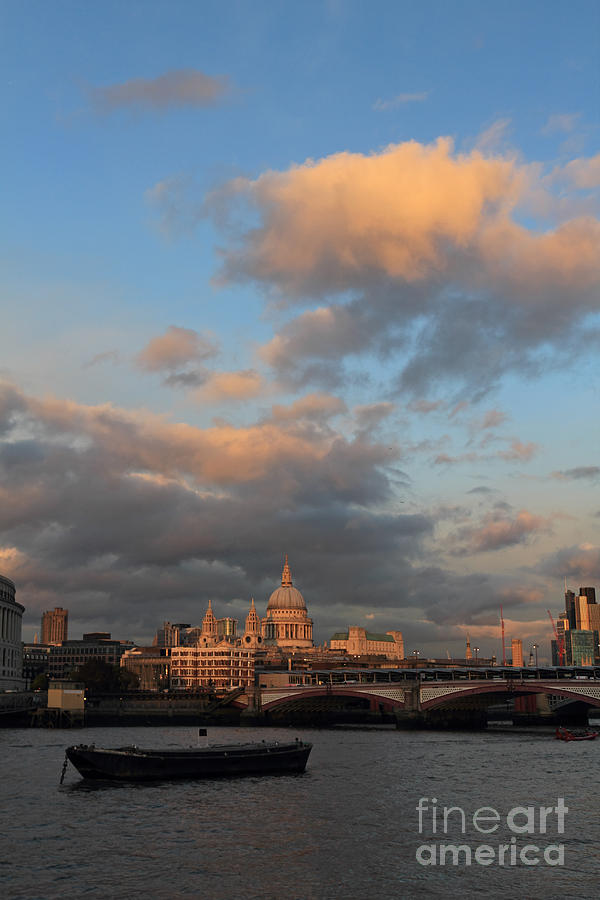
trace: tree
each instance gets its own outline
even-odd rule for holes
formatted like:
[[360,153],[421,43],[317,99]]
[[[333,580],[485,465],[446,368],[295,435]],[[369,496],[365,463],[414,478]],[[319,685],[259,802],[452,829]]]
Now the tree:
[[31,684],[31,691],[44,691],[48,689],[48,685],[49,677],[47,673],[41,673],[36,676],[33,680]]
[[117,693],[121,691],[134,690],[138,688],[139,682],[135,674],[118,666],[112,666],[100,659],[92,659],[70,674],[70,680],[84,683],[89,693]]

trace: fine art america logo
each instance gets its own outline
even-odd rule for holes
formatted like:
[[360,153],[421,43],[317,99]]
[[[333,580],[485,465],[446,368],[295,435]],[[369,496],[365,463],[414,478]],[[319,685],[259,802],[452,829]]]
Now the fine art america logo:
[[[471,813],[458,806],[438,807],[437,798],[420,798],[417,808],[419,836],[426,833],[432,837],[431,842],[421,844],[416,851],[416,861],[423,866],[469,866],[474,863],[483,866],[496,865],[500,866],[535,865],[564,866],[564,843],[546,843],[564,832],[564,823],[568,808],[564,804],[564,798],[557,798],[557,806],[515,806],[505,814],[492,807],[480,807]],[[500,828],[507,836],[499,843],[478,843],[484,838],[476,838],[475,843],[465,843],[455,837],[467,834],[467,822],[480,835],[495,835]]]

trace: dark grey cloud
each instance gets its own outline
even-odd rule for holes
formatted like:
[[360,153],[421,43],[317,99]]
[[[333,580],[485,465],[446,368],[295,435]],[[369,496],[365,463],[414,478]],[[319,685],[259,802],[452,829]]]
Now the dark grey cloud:
[[196,69],[172,70],[154,78],[136,78],[123,82],[101,87],[89,87],[88,94],[94,107],[100,112],[109,112],[120,108],[164,111],[169,108],[186,107],[208,107],[222,101],[231,90],[228,78],[221,76],[210,76]]
[[243,619],[252,595],[262,611],[279,580],[283,555],[289,553],[295,583],[305,595],[321,641],[342,624],[367,624],[366,613],[421,640],[429,627],[436,638],[444,627],[448,642],[464,623],[487,624],[500,597],[518,597],[517,588],[508,576],[458,576],[442,567],[424,568],[440,514],[449,522],[469,517],[461,507],[400,513],[399,449],[366,434],[350,438],[335,430],[336,416],[346,417],[344,406],[318,394],[298,403],[290,419],[280,409],[248,430],[223,424],[205,429],[170,424],[146,414],[29,397],[9,385],[0,390],[0,408],[8,428],[0,453],[0,549],[26,609],[26,634],[32,635],[43,610],[59,604],[68,608],[74,637],[86,630],[110,630],[117,636],[149,641],[163,619],[198,623],[210,598],[217,613]]
[[[348,441],[314,416],[316,400],[306,405],[307,422],[265,422],[256,433],[282,442],[282,452],[271,458],[269,466],[237,479],[219,469],[219,483],[206,476],[199,444],[185,456],[174,442],[161,448],[160,427],[153,437],[143,433],[136,418],[112,409],[93,410],[93,423],[87,419],[89,408],[41,402],[9,390],[3,395],[7,414],[13,409],[19,433],[29,430],[33,435],[25,440],[9,433],[0,453],[0,546],[14,547],[20,558],[11,572],[28,611],[26,620],[34,623],[43,609],[56,604],[70,608],[73,627],[98,627],[103,617],[124,635],[149,638],[163,618],[198,621],[209,596],[223,615],[248,603],[251,594],[262,604],[278,582],[283,554],[289,552],[299,582],[310,595],[316,609],[331,603],[377,605],[387,602],[392,583],[415,559],[434,526],[425,514],[400,515],[384,510],[390,496],[389,449],[363,437]],[[299,440],[300,452],[294,460],[285,451],[288,442]],[[197,431],[183,426],[185,441]],[[319,452],[305,461],[309,445]]]
[[596,481],[600,476],[600,466],[580,466],[572,468],[553,472],[552,477],[559,480],[587,480]]
[[565,576],[574,578],[581,584],[592,584],[600,582],[600,547],[590,544],[582,544],[584,545],[564,547],[547,556],[539,563],[538,570],[544,574],[562,580]]

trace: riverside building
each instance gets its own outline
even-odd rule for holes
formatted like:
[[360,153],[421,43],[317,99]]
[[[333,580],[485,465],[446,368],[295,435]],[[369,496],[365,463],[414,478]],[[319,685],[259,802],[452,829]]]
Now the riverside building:
[[0,575],[0,690],[21,690],[24,686],[22,675],[22,648],[21,635],[24,607],[15,600],[16,590],[14,583],[7,577]]

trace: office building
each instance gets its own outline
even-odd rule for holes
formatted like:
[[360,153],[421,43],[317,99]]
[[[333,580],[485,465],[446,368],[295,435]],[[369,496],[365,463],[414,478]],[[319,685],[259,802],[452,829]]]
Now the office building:
[[511,663],[513,667],[523,667],[523,647],[521,639],[512,639],[511,642],[512,659],[512,663]]
[[68,639],[68,610],[58,607],[53,610],[44,612],[42,616],[41,623],[41,644],[57,645]]

